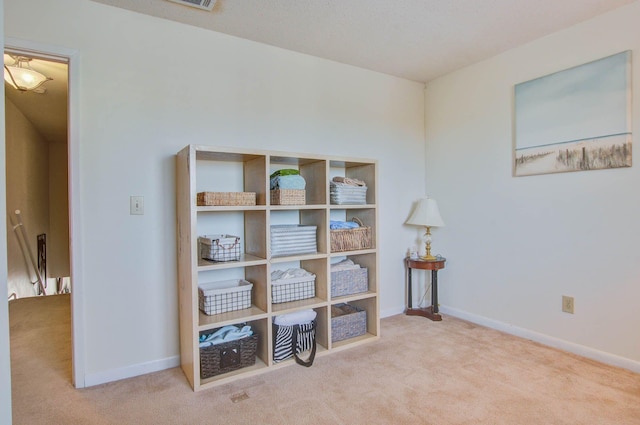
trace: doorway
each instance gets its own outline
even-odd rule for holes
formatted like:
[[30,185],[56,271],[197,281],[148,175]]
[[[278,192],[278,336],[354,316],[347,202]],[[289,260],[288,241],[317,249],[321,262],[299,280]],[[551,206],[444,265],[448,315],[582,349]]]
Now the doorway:
[[[63,372],[76,388],[84,387],[83,360],[81,325],[80,314],[73,313],[81,310],[80,297],[70,294],[73,275],[77,277],[80,263],[74,260],[72,245],[72,191],[77,189],[77,179],[72,171],[77,170],[77,150],[70,145],[78,146],[77,128],[70,125],[73,110],[77,110],[77,99],[71,100],[70,77],[77,74],[73,69],[76,52],[56,47],[52,48],[9,38],[5,50],[5,63],[15,64],[15,55],[27,59],[29,67],[53,79],[34,92],[22,92],[5,83],[6,163],[7,247],[8,285],[9,306],[10,330],[26,326],[41,326],[46,334],[54,324],[61,334],[74,335],[67,344]],[[11,316],[28,318],[15,327]],[[53,314],[44,316],[35,309],[50,308]],[[32,312],[23,317],[18,312],[26,308]],[[77,76],[72,84],[77,88]],[[20,235],[25,243],[20,247]],[[35,316],[46,318],[34,321]],[[60,311],[68,312],[60,317]],[[59,303],[64,303],[62,311]],[[14,358],[12,353],[12,371]]]
[[[68,168],[68,65],[66,60],[61,58],[46,58],[22,51],[6,49],[4,53],[5,72],[6,171],[7,239],[8,274],[8,299],[15,299],[34,296],[47,296],[71,292],[70,270]],[[21,73],[31,78],[34,71],[47,78],[42,84],[27,90],[18,79]]]

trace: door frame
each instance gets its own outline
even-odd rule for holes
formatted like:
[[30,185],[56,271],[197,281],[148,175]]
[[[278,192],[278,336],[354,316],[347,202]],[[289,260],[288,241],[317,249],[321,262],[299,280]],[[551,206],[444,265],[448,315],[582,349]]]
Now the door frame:
[[67,151],[69,208],[69,247],[71,290],[72,375],[73,385],[77,388],[84,388],[86,371],[85,346],[85,320],[83,312],[84,288],[82,249],[83,243],[81,229],[82,218],[81,214],[80,189],[80,171],[79,102],[79,54],[77,50],[9,37],[5,37],[4,48],[23,52],[27,55],[32,54],[39,57],[63,60],[68,63],[68,136]]

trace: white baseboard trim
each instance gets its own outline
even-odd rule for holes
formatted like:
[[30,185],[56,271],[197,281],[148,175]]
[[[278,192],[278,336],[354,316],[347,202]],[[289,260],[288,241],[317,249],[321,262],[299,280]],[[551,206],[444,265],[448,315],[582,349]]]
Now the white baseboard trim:
[[442,305],[439,312],[449,315],[480,325],[534,341],[548,346],[556,348],[578,355],[610,365],[630,370],[640,374],[640,362],[591,348],[547,335],[475,314]]
[[180,355],[167,358],[133,365],[121,368],[94,373],[87,373],[85,376],[85,386],[88,387],[102,384],[119,380],[133,377],[176,367],[180,365]]
[[392,308],[383,310],[384,311],[380,311],[380,318],[384,318],[399,314],[403,314],[405,310],[405,306],[401,306],[401,307]]

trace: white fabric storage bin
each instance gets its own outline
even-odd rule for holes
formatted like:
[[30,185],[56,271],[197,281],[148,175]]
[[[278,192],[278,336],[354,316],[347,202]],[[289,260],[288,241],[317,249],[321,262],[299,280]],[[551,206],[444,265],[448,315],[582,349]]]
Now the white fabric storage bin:
[[270,225],[271,257],[305,254],[312,254],[317,253],[317,244],[316,240],[317,226],[309,225]]
[[313,273],[309,275],[298,277],[275,280],[271,282],[272,288],[272,302],[274,304],[306,299],[315,297],[315,281],[316,277]]
[[200,249],[200,256],[204,259],[218,262],[235,261],[239,260],[241,255],[241,248],[240,237],[224,234],[217,234],[213,235],[205,235],[198,238],[199,247]]
[[210,315],[250,308],[251,306],[251,293],[253,284],[243,279],[228,280],[204,283],[198,285],[199,303],[199,307],[205,314]]

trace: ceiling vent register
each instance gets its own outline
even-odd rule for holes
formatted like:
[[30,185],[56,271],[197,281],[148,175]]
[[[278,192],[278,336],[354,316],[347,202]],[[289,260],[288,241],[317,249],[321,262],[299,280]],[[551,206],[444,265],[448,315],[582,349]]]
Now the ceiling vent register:
[[210,11],[212,10],[217,0],[167,0],[169,1],[196,8],[205,10]]

